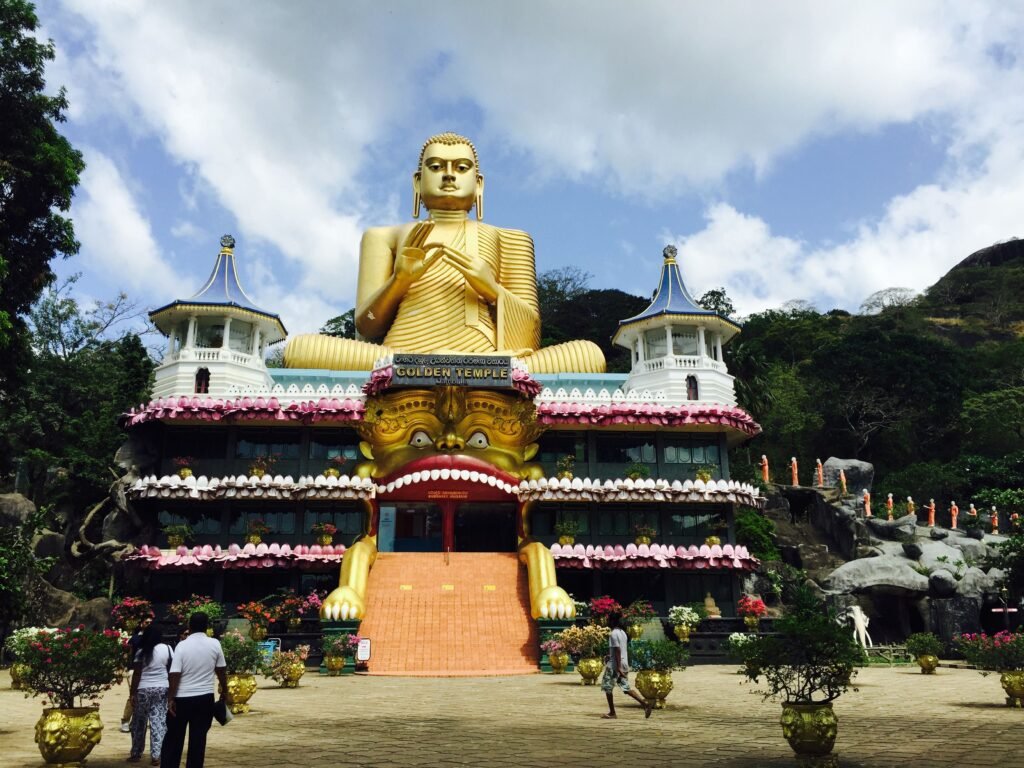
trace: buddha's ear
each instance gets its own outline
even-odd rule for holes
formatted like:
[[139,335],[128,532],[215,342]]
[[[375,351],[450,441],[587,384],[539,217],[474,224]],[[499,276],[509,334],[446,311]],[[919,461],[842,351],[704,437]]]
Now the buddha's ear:
[[413,174],[413,190],[414,194],[413,203],[413,218],[418,219],[420,214],[421,204],[421,195],[420,191],[421,173],[418,171]]
[[529,461],[536,456],[539,449],[539,443],[531,443],[524,447],[524,461]]
[[477,220],[483,220],[483,205],[484,183],[484,175],[477,173],[476,194],[475,200],[476,212],[476,216]]

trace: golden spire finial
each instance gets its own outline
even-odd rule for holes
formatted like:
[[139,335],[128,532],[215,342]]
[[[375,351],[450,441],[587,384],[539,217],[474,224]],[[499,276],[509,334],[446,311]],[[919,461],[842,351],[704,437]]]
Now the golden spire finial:
[[663,254],[666,264],[675,264],[678,251],[675,245],[668,245],[663,249]]

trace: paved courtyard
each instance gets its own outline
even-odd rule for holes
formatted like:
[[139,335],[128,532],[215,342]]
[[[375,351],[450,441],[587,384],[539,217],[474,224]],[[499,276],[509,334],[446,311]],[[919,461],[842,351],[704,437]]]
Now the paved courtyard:
[[[795,765],[778,723],[779,705],[752,694],[732,666],[697,666],[675,674],[675,687],[665,708],[646,721],[637,705],[617,692],[619,720],[603,721],[604,701],[600,688],[579,686],[579,675],[436,679],[356,676],[330,679],[308,672],[298,690],[283,690],[263,681],[252,701],[253,711],[222,728],[214,723],[207,753],[207,766],[474,766],[710,766],[736,768]],[[941,669],[932,677],[920,675],[914,667],[862,669],[858,677],[859,692],[842,696],[835,707],[841,724],[836,750],[843,768],[1024,766],[1024,711],[1005,708],[997,676],[984,677],[971,670]],[[7,672],[0,673],[0,765],[9,768],[43,765],[33,740],[33,725],[41,712],[40,702],[10,689]],[[127,688],[123,686],[105,695],[100,709],[106,726],[103,739],[87,761],[90,768],[123,767],[131,737],[116,730]]]

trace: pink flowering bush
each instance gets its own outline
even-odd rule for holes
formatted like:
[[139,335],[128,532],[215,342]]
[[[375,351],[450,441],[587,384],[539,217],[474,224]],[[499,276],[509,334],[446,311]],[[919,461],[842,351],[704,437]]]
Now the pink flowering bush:
[[322,648],[324,656],[328,656],[354,658],[360,642],[362,638],[356,634],[332,634],[324,638]]
[[622,607],[616,600],[609,596],[601,596],[590,599],[590,614],[593,620],[602,619],[606,619],[611,613],[622,613]]
[[124,628],[129,623],[138,624],[145,619],[151,619],[155,617],[152,605],[148,600],[140,597],[128,596],[115,604],[111,612],[111,620],[116,626]]
[[544,641],[539,645],[542,652],[550,655],[563,652],[565,650],[563,644],[558,640],[553,638]]
[[984,633],[964,634],[954,640],[954,644],[968,662],[979,668],[985,674],[990,671],[1024,670],[1024,634],[1003,630],[992,636],[988,636]]
[[82,700],[95,701],[101,693],[121,682],[127,669],[128,659],[127,636],[115,630],[91,631],[80,625],[76,628],[41,629],[28,639],[20,660],[29,669],[23,678],[24,685],[32,694],[46,696],[48,704],[56,708],[69,709],[81,704]]

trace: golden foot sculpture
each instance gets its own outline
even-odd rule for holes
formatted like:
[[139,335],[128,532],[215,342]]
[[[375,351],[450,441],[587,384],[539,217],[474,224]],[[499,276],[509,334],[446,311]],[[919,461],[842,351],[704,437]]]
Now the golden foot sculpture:
[[576,614],[575,603],[563,589],[557,585],[555,571],[554,559],[549,549],[539,542],[530,542],[521,547],[519,551],[519,559],[527,565],[532,618],[537,619],[574,618]]
[[322,620],[333,621],[361,620],[365,614],[365,602],[369,570],[376,558],[377,552],[375,537],[366,537],[356,542],[345,553],[342,564],[339,586],[329,594],[322,604],[320,615]]

